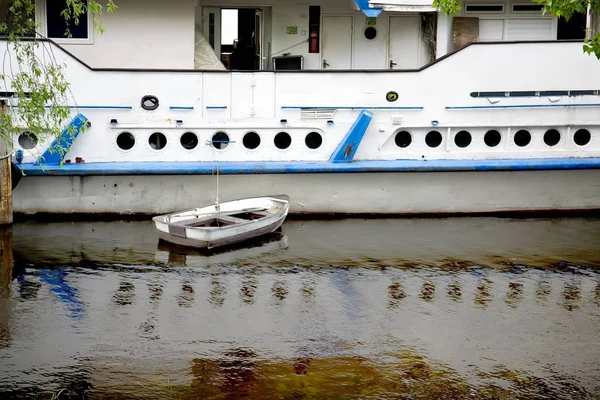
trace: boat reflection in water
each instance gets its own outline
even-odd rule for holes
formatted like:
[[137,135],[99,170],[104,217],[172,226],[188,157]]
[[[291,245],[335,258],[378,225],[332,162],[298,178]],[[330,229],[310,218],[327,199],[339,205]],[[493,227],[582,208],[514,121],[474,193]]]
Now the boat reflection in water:
[[288,242],[287,237],[280,228],[274,232],[269,233],[257,238],[251,239],[241,243],[221,247],[214,249],[198,249],[189,247],[181,246],[159,239],[154,259],[155,264],[162,266],[172,266],[205,267],[216,264],[228,264],[240,260],[246,260],[277,251],[288,249]]

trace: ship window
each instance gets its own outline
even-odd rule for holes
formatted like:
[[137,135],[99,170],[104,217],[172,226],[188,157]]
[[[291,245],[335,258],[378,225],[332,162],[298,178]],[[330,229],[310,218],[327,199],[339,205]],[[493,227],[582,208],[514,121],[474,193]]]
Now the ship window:
[[412,140],[412,137],[409,131],[399,131],[395,136],[395,143],[398,147],[402,148],[406,148],[407,147],[411,144]]
[[75,39],[88,39],[88,14],[86,9],[77,19],[77,23],[73,18],[67,18],[62,14],[64,10],[72,10],[67,4],[68,0],[54,0],[46,2],[46,12],[47,34],[48,38],[66,39],[64,38]]
[[243,142],[244,146],[248,149],[257,149],[260,144],[261,140],[259,135],[255,132],[249,132],[244,135]]
[[377,36],[377,30],[375,27],[369,26],[371,27],[367,27],[364,31],[364,37],[368,40],[374,40]]
[[228,145],[230,140],[228,134],[222,131],[219,131],[214,134],[212,138],[212,144],[214,148],[219,149],[225,149]]
[[520,130],[518,131],[517,131],[514,137],[514,142],[517,146],[521,147],[525,147],[526,146],[530,143],[531,139],[531,135],[529,131],[525,130]]
[[167,142],[165,135],[160,132],[155,132],[150,135],[149,140],[149,145],[150,145],[152,149],[159,150],[163,149],[166,146]]
[[19,145],[24,149],[28,150],[36,147],[38,143],[38,139],[36,135],[28,131],[25,131],[19,135],[18,140]]
[[135,144],[135,137],[129,132],[121,132],[117,137],[116,142],[118,147],[122,150],[130,150]]
[[287,149],[291,144],[291,139],[290,135],[286,132],[280,132],[275,136],[274,141],[275,146],[279,149]]
[[559,131],[555,129],[551,129],[547,131],[546,131],[544,135],[544,140],[545,144],[551,147],[554,146],[559,143],[560,139],[560,135],[561,136]]
[[305,138],[305,143],[308,148],[312,149],[316,149],[320,147],[322,143],[322,136],[317,132],[310,132]]
[[459,131],[455,136],[454,140],[457,147],[461,148],[465,148],[469,146],[472,140],[471,134],[467,131],[462,130],[464,131]]
[[586,129],[580,129],[575,132],[574,137],[574,141],[577,145],[582,146],[586,145],[590,142],[591,138],[591,136],[590,132]]
[[489,147],[495,147],[500,143],[501,139],[501,134],[496,130],[489,130],[484,136],[484,140],[485,144]]
[[540,4],[513,4],[512,9],[513,12],[541,12],[544,5]]
[[466,5],[465,12],[468,13],[504,13],[504,5],[500,4],[469,4],[471,5]]
[[[13,32],[25,29],[24,31],[18,33],[18,35],[22,35],[26,37],[31,37],[35,36],[35,26],[27,26],[30,25],[27,21],[28,16],[32,16],[35,15],[35,4],[28,4],[29,2],[24,4],[20,1],[16,8],[17,12],[15,13],[11,12],[10,9],[14,4],[16,0],[4,0],[0,2],[0,22],[5,23],[4,31],[0,33],[0,37],[6,37]],[[31,7],[31,11],[25,11],[30,7]]]
[[426,136],[425,140],[427,145],[432,148],[436,148],[437,147],[441,144],[442,140],[442,135],[437,131],[430,131]]
[[191,150],[197,147],[198,143],[198,138],[196,134],[192,132],[186,132],[181,136],[180,141],[182,147],[188,150]]

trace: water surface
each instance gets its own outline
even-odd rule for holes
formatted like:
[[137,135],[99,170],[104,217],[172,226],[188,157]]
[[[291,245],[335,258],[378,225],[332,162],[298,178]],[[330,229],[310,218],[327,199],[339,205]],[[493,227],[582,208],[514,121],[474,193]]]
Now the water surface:
[[487,399],[598,399],[600,395],[600,219],[534,219],[463,218],[314,221],[286,221],[282,231],[252,245],[210,255],[160,243],[151,222],[111,222],[17,223],[12,230],[14,268],[3,262],[0,273],[0,398],[57,398],[290,399],[401,399],[408,398]]

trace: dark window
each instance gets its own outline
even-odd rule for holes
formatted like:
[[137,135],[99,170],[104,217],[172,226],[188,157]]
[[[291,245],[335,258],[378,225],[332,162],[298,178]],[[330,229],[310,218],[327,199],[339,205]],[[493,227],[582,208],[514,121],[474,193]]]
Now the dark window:
[[364,36],[367,40],[371,40],[375,39],[377,35],[377,31],[376,28],[372,27],[367,27],[364,32]]
[[156,133],[152,133],[149,137],[149,144],[152,149],[159,150],[163,149],[166,145],[167,143],[167,139],[165,135],[160,132],[154,132]]
[[579,96],[592,95],[596,95],[598,92],[594,90],[571,90],[570,92],[570,96]]
[[432,148],[436,148],[437,147],[441,144],[442,140],[442,135],[437,131],[430,131],[426,136],[425,140],[427,145]]
[[591,136],[590,132],[586,129],[580,129],[575,132],[574,137],[574,141],[577,145],[582,146],[586,145],[590,142],[591,138]]
[[412,138],[411,134],[407,131],[399,131],[395,136],[395,143],[398,147],[402,148],[406,148],[407,147],[411,144],[412,140]]
[[539,11],[541,12],[543,5],[539,4],[517,4],[513,5],[513,12],[534,12]]
[[47,33],[49,38],[63,38],[88,39],[88,19],[87,8],[77,19],[77,20],[72,17],[66,18],[62,14],[65,9],[69,9],[71,14],[73,13],[71,8],[68,8],[66,0],[52,0],[46,2]]
[[585,38],[586,16],[584,13],[574,13],[568,21],[563,17],[558,18],[557,35],[557,40],[570,40],[583,39]]
[[257,149],[260,144],[261,140],[259,135],[255,132],[249,132],[244,135],[243,140],[243,145],[248,149]]
[[521,147],[525,147],[526,146],[530,143],[531,139],[531,134],[526,130],[521,130],[517,131],[514,137],[514,142],[517,146]]
[[131,133],[127,132],[123,132],[118,135],[118,136],[116,140],[118,147],[123,150],[130,150],[135,144],[135,138]]
[[509,92],[508,96],[511,97],[532,97],[536,96],[536,92],[534,91],[511,91],[513,92]]
[[181,146],[186,149],[189,150],[196,148],[198,144],[198,138],[196,134],[192,132],[186,132],[181,136],[180,140]]
[[[0,37],[8,36],[11,32],[15,32],[18,35],[22,35],[26,37],[34,37],[35,11],[34,5],[31,10],[27,9],[28,5],[22,3],[13,8],[15,0],[5,0],[0,2],[0,22],[6,23],[5,29],[0,32]],[[25,28],[24,32],[14,31],[16,27],[21,28]]]
[[461,148],[465,148],[469,146],[472,140],[471,134],[467,131],[462,130],[457,133],[454,140],[457,147]]
[[544,140],[545,144],[551,147],[554,146],[560,142],[560,140],[561,136],[559,131],[555,129],[551,129],[547,131],[546,131],[544,135]]
[[484,140],[485,144],[489,147],[496,147],[501,141],[501,134],[496,130],[488,130],[484,136]]
[[312,149],[316,149],[320,147],[322,143],[322,139],[321,135],[317,132],[310,132],[305,138],[305,143],[308,148]]
[[291,144],[291,138],[289,134],[285,132],[279,132],[274,138],[274,142],[275,146],[279,149],[284,149],[288,148]]
[[466,11],[469,12],[503,12],[503,5],[467,5],[466,7]]
[[212,138],[212,143],[214,148],[219,149],[224,149],[229,145],[230,139],[226,132],[220,131],[214,134]]

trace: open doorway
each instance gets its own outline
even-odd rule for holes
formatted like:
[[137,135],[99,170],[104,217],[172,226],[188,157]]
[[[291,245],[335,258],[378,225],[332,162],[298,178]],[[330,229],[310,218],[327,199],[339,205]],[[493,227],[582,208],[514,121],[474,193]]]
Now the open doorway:
[[230,70],[262,70],[262,33],[263,31],[262,10],[251,8],[222,8],[220,16],[220,52],[221,60],[225,67]]

